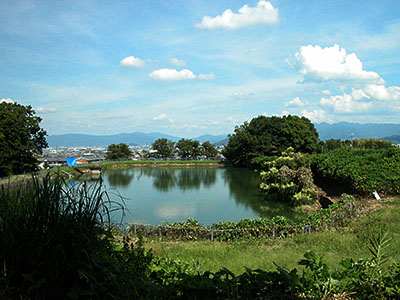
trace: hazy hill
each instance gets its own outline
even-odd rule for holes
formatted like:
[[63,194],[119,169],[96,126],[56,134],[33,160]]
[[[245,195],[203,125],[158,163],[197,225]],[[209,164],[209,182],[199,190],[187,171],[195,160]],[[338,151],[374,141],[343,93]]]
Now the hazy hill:
[[[133,133],[124,133],[112,135],[97,135],[75,134],[68,134],[48,136],[47,140],[50,147],[64,147],[87,146],[107,146],[111,144],[125,143],[129,145],[149,145],[159,138],[166,138],[175,142],[176,142],[181,138],[179,137],[173,136],[156,132],[151,133],[135,132]],[[212,144],[225,139],[228,135],[214,135],[207,134],[192,139],[194,140],[198,140],[202,143],[209,140]]]
[[384,137],[383,139],[391,142],[394,143],[400,144],[400,135],[391,135],[393,136]]
[[206,142],[204,141],[208,141],[213,144],[214,144],[226,139],[227,138],[227,134],[217,135],[206,134],[195,138],[193,138],[193,140],[197,140],[201,143]]
[[[124,133],[112,135],[97,135],[75,134],[54,135],[46,138],[50,147],[59,147],[63,146],[67,147],[80,146],[105,146],[112,144],[125,143],[129,145],[149,145],[159,138],[166,138],[175,142],[181,138],[157,132],[150,133],[134,132],[132,133]],[[354,139],[367,138],[384,138],[388,140],[394,136],[400,136],[400,124],[387,124],[369,123],[365,124],[342,122],[331,124],[326,123],[314,124],[319,134],[320,140],[335,139],[343,139],[341,140],[351,139],[351,134],[354,133]],[[227,134],[217,135],[206,134],[191,139],[198,140],[202,143],[205,141],[209,141],[217,146],[226,145],[228,141]]]
[[333,139],[343,139],[341,140],[351,139],[351,134],[354,133],[354,139],[369,138],[381,138],[390,136],[395,135],[400,135],[400,124],[387,124],[369,123],[365,124],[353,123],[342,122],[338,123],[330,124],[326,123],[314,124],[319,134],[319,138],[322,140]]
[[149,133],[135,132],[133,133],[124,133],[112,135],[97,135],[75,134],[68,134],[48,136],[47,140],[50,147],[56,147],[93,146],[106,146],[112,144],[125,143],[129,145],[144,145],[153,143],[156,139],[161,138],[166,138],[173,141],[177,141],[181,138],[161,133]]

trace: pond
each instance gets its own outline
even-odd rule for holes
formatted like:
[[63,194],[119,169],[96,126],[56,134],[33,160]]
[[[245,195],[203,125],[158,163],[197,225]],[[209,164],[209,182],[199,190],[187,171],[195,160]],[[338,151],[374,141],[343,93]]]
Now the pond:
[[[158,225],[164,222],[180,222],[190,218],[195,219],[205,226],[222,221],[236,221],[246,218],[257,218],[262,217],[271,218],[277,215],[282,215],[292,219],[300,217],[284,203],[265,200],[259,189],[259,176],[254,170],[239,168],[198,167],[189,168],[161,167],[136,167],[136,168],[117,170],[106,170],[103,175],[104,184],[109,191],[115,189],[124,198],[128,210],[124,219],[124,223],[132,223]],[[112,191],[110,194],[113,200],[121,201]],[[114,218],[119,218],[118,214]]]

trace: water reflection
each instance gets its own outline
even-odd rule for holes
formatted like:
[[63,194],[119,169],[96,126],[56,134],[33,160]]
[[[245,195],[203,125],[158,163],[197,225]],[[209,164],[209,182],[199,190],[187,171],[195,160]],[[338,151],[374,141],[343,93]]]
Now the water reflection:
[[121,170],[109,170],[105,172],[103,178],[106,186],[116,188],[124,198],[129,198],[126,203],[132,214],[125,219],[126,222],[136,222],[146,224],[159,224],[163,222],[176,222],[183,221],[190,217],[206,225],[221,221],[236,221],[245,218],[272,217],[276,215],[284,215],[290,218],[295,217],[294,212],[284,203],[273,202],[265,200],[259,189],[259,177],[257,173],[251,170],[234,168],[193,168],[146,167]]
[[139,177],[144,175],[153,179],[153,186],[159,191],[163,192],[167,192],[171,189],[177,187],[182,191],[195,189],[197,190],[201,188],[201,186],[208,187],[212,186],[216,181],[216,174],[217,168],[147,168],[141,168]]
[[110,186],[115,188],[128,186],[131,182],[134,177],[134,171],[131,169],[123,169],[125,170],[121,170],[118,172],[114,172],[108,173],[108,174],[107,178],[110,185]]
[[223,174],[224,182],[229,186],[229,190],[237,203],[249,208],[258,213],[260,217],[269,218],[279,215],[293,219],[294,218],[301,217],[298,212],[295,212],[292,208],[288,207],[288,203],[271,200],[268,200],[260,190],[259,188],[260,182],[259,176],[257,172],[245,169],[235,168],[226,169],[226,170]]

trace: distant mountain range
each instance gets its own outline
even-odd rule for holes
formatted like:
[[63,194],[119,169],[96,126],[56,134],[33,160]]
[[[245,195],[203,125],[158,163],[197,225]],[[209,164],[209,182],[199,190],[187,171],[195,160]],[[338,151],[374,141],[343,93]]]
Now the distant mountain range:
[[[53,135],[46,138],[50,147],[73,147],[84,146],[88,147],[99,146],[105,146],[113,144],[125,143],[129,145],[149,145],[159,138],[164,138],[176,142],[182,138],[156,132],[150,133],[136,132],[131,133],[124,133],[112,135],[98,135],[76,134]],[[215,143],[227,138],[227,135],[213,135],[208,134],[197,137],[191,139],[197,140],[201,143],[208,141]]]
[[[175,142],[181,138],[157,132],[150,133],[134,132],[132,133],[124,133],[112,135],[97,135],[73,134],[53,135],[46,138],[50,147],[99,146],[105,146],[112,144],[125,143],[129,145],[149,145],[159,138],[166,138]],[[365,124],[342,122],[331,124],[326,123],[314,124],[321,140],[334,139],[339,139],[343,140],[350,139],[353,133],[354,139],[369,138],[380,138],[395,142],[400,142],[400,124],[387,124],[369,123]],[[192,138],[193,140],[197,140],[202,143],[208,141],[218,146],[226,145],[228,141],[227,134],[217,135],[206,134],[201,136]]]
[[400,135],[400,124],[389,124],[369,123],[365,124],[353,123],[342,122],[338,123],[330,124],[326,123],[314,124],[317,131],[321,140],[333,139],[350,140],[353,133],[354,139],[373,138],[383,138],[395,135]]

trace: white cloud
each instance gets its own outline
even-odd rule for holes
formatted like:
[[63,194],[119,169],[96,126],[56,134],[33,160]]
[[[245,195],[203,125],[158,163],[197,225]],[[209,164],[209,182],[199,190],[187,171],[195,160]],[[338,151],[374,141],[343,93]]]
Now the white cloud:
[[53,113],[57,112],[57,109],[53,107],[43,108],[45,107],[37,107],[36,110],[36,112],[41,113]]
[[[371,84],[367,84],[363,89],[355,89],[353,88],[351,93],[349,94],[344,93],[343,95],[332,96],[328,98],[321,98],[320,104],[324,106],[329,106],[333,108],[335,112],[344,113],[361,112],[368,111],[373,105],[375,100],[382,101],[396,101],[400,99],[400,87],[394,86],[387,87],[384,85]],[[368,101],[360,101],[364,99]]]
[[177,66],[182,67],[186,66],[186,62],[184,60],[180,60],[176,58],[172,58],[168,61],[172,64]]
[[153,120],[160,121],[158,120],[163,120],[167,117],[166,114],[163,113],[153,118]]
[[254,97],[254,93],[249,93],[238,92],[234,93],[231,97],[232,97],[239,100],[246,100],[251,98]]
[[309,102],[302,102],[300,98],[298,97],[296,97],[286,103],[285,104],[286,107],[301,107],[309,104],[307,103]]
[[331,91],[329,90],[322,90],[322,94],[326,95],[330,95],[331,93]]
[[366,102],[358,101],[357,95],[359,97],[358,89],[355,94],[348,94],[344,93],[343,95],[332,96],[328,98],[321,98],[320,103],[321,105],[331,107],[333,108],[335,112],[344,113],[364,112],[369,110],[372,106],[372,102]]
[[197,76],[191,71],[187,69],[184,69],[179,71],[175,69],[169,69],[166,68],[162,69],[156,70],[149,74],[149,78],[153,80],[164,81],[170,81],[187,80],[191,79],[210,80],[215,79],[215,75],[213,73],[207,74],[200,74]]
[[235,13],[230,9],[225,10],[222,14],[217,16],[213,18],[209,16],[203,16],[201,23],[195,25],[196,28],[207,29],[221,28],[228,29],[237,29],[242,27],[249,26],[257,24],[273,24],[279,22],[278,9],[274,8],[271,3],[264,0],[260,0],[255,7],[250,7],[247,5],[245,5],[239,9],[238,13]]
[[291,112],[285,110],[281,112],[281,115],[284,116],[291,114],[289,113]]
[[296,63],[299,73],[303,75],[305,81],[312,81],[316,82],[327,81],[342,81],[351,80],[360,81],[366,83],[378,83],[382,84],[383,80],[378,73],[364,70],[361,62],[355,53],[347,54],[346,50],[335,44],[335,46],[323,48],[316,46],[309,45],[300,47],[300,51],[295,54]]
[[16,102],[12,100],[13,99],[7,98],[2,98],[0,101],[0,103],[6,103],[13,104]]
[[387,88],[383,85],[369,84],[371,85],[367,85],[364,89],[365,93],[371,97],[377,100],[399,100],[400,98],[400,87],[396,86],[391,86]]
[[207,74],[200,74],[196,77],[198,77],[198,79],[205,80],[213,80],[215,79],[215,75],[214,73],[211,73]]
[[145,61],[139,58],[136,58],[132,56],[128,56],[120,61],[120,65],[127,67],[137,68],[142,67],[145,65]]
[[324,110],[318,109],[317,109],[313,111],[308,111],[305,109],[304,108],[301,112],[301,115],[309,119],[313,122],[317,123],[326,122],[330,122],[330,120],[326,115]]
[[163,81],[167,81],[184,80],[192,79],[196,78],[192,71],[185,69],[178,71],[175,69],[171,69],[163,68],[165,69],[160,69],[156,70],[149,74],[149,78],[154,80]]

